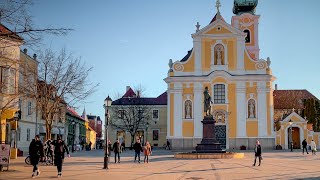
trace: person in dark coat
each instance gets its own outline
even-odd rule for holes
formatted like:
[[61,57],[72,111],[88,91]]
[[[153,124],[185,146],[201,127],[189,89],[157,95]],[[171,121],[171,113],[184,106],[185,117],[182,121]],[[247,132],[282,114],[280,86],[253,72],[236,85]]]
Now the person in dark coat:
[[303,150],[303,155],[304,153],[304,149],[305,149],[307,154],[309,154],[307,150],[307,142],[305,138],[302,142]]
[[53,144],[55,146],[54,151],[55,158],[54,159],[54,163],[56,167],[57,165],[58,177],[60,177],[62,176],[62,166],[65,154],[66,151],[69,158],[70,156],[69,151],[64,141],[63,142],[60,135],[59,137],[58,135],[57,140],[53,141],[52,145]]
[[255,158],[253,166],[255,166],[256,162],[256,158],[259,158],[259,165],[258,166],[262,165],[261,164],[262,157],[262,153],[261,146],[259,140],[257,140],[256,143],[254,151],[255,153]]
[[30,144],[29,149],[30,160],[32,165],[33,165],[33,171],[32,178],[33,178],[40,175],[40,172],[38,168],[38,164],[41,157],[42,160],[44,157],[44,150],[42,142],[40,140],[40,136],[38,135],[37,134]]
[[[116,162],[120,163],[120,157],[121,145],[118,139],[113,145],[113,149],[115,156],[115,163],[118,163]],[[117,155],[118,157],[118,162],[117,159]]]
[[142,146],[140,142],[140,139],[137,139],[135,145],[134,143],[133,148],[135,151],[135,156],[134,163],[136,160],[138,156],[138,161],[140,164],[140,152],[143,152],[143,150]]

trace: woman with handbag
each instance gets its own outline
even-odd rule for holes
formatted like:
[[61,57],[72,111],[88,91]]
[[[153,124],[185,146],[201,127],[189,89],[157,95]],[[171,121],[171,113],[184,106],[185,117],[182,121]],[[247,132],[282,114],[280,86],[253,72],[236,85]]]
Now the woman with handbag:
[[146,161],[146,159],[148,164],[149,160],[149,157],[152,153],[151,146],[149,142],[147,141],[145,146],[144,147],[144,157],[145,155],[144,160],[144,164]]
[[262,153],[261,146],[259,140],[257,140],[256,143],[254,151],[255,153],[255,157],[253,166],[255,166],[256,162],[256,158],[260,159],[259,160],[259,165],[258,166],[262,165],[261,164],[262,157]]

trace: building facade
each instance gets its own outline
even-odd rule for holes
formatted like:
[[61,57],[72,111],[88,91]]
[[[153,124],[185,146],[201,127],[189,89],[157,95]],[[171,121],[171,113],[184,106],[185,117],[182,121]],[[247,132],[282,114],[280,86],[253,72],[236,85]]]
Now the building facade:
[[[140,97],[139,92],[135,92],[128,86],[126,89],[126,93],[120,98],[112,102],[112,105],[110,111],[111,114],[108,134],[110,139],[112,143],[118,139],[121,143],[125,143],[125,147],[130,147],[131,141],[131,135],[128,130],[128,127],[125,127],[127,123],[137,129],[134,140],[140,138],[142,143],[149,141],[153,147],[162,147],[166,143],[167,125],[167,96],[166,92],[165,92],[157,97],[153,98]],[[141,112],[140,116],[145,116],[140,120],[143,122],[139,122],[140,118],[130,118],[126,119],[121,117],[128,115],[129,116]],[[130,124],[131,123],[136,123],[134,124]]]
[[87,115],[87,120],[88,118],[89,125],[96,133],[96,140],[100,140],[102,137],[102,123],[103,125],[101,118],[100,120],[100,116],[93,115],[89,114],[91,115]]
[[82,143],[86,143],[86,128],[85,124],[86,120],[79,115],[73,108],[69,107],[67,109],[65,127],[65,132],[66,142],[68,146],[77,145],[81,145]]
[[217,12],[209,24],[202,28],[197,24],[196,32],[192,34],[193,42],[193,47],[183,59],[173,62],[169,61],[169,68],[168,76],[164,79],[168,86],[168,92],[167,137],[171,142],[173,149],[193,149],[202,140],[203,132],[203,127],[201,122],[206,114],[204,104],[204,93],[208,93],[213,103],[207,104],[211,107],[207,113],[211,114],[214,118],[216,122],[215,130],[217,139],[225,149],[238,149],[242,146],[246,146],[249,149],[253,149],[256,139],[259,139],[265,148],[274,148],[275,144],[275,134],[273,128],[273,93],[272,84],[275,78],[272,74],[270,66],[271,61],[268,57],[265,61],[259,57],[259,22],[260,16],[254,13],[254,9],[257,4],[257,0],[255,3],[247,4],[247,8],[241,8],[235,3],[234,11],[235,15],[231,18],[231,24],[227,23],[219,12],[220,3],[217,3]]
[[320,132],[315,132],[313,129],[313,124],[307,122],[309,121],[304,115],[305,106],[304,101],[308,99],[312,99],[316,101],[320,102],[315,96],[305,89],[301,90],[278,90],[276,85],[274,92],[274,101],[275,105],[274,110],[274,117],[276,125],[275,127],[276,133],[276,145],[281,147],[283,149],[291,149],[291,145],[293,149],[298,149],[302,148],[301,142],[306,139],[309,145],[313,139],[319,148],[320,140]]

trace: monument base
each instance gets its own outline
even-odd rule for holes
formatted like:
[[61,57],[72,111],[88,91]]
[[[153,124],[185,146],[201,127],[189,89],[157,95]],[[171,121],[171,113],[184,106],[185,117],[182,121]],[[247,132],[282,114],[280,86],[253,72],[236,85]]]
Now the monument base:
[[221,149],[221,143],[218,142],[215,137],[215,121],[213,117],[214,116],[205,116],[202,122],[203,124],[203,138],[201,142],[201,143],[196,146],[196,150],[192,153],[226,153],[226,151]]

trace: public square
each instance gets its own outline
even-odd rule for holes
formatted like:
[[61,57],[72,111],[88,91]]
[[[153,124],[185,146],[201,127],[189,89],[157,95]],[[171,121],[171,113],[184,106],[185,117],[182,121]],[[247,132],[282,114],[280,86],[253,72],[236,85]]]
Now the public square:
[[[128,151],[122,152],[121,164],[114,164],[114,155],[110,158],[109,170],[103,170],[103,150],[94,150],[92,151],[82,151],[71,154],[71,158],[67,158],[63,167],[63,174],[62,179],[95,179],[93,180],[104,179],[131,180],[136,179],[150,179],[154,180],[159,179],[171,180],[194,179],[194,180],[207,179],[219,180],[246,179],[320,179],[320,172],[318,167],[320,160],[319,156],[312,156],[311,153],[307,155],[303,155],[300,151],[291,152],[285,151],[272,151],[263,153],[263,158],[262,165],[253,167],[253,152],[245,151],[245,157],[242,159],[204,159],[198,160],[176,159],[173,157],[174,153],[170,151],[160,150],[154,150],[149,163],[144,164],[142,160],[141,164],[133,162],[133,151]],[[32,166],[29,166],[24,163],[24,158],[21,157],[16,160],[12,160],[9,171],[0,172],[0,179],[27,179],[31,177]],[[57,178],[56,166],[40,166],[41,175],[34,179],[50,179]]]

